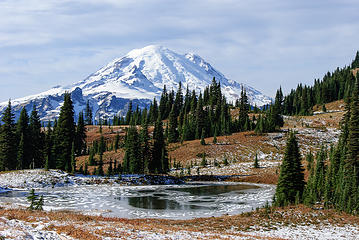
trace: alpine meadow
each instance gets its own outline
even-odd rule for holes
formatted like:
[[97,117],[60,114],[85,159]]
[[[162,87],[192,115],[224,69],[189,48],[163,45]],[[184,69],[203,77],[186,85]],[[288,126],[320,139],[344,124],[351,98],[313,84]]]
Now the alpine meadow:
[[176,2],[156,0],[142,1],[51,1],[20,0],[0,2],[1,52],[0,71],[0,239],[254,239],[359,239],[359,52],[354,40],[358,38],[358,5],[352,1],[311,2],[261,1],[188,1]]

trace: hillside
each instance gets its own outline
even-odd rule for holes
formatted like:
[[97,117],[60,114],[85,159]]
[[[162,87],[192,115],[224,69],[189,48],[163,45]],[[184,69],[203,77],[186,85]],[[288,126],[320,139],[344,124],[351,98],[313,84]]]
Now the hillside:
[[[190,175],[232,175],[249,175],[236,179],[239,181],[247,181],[263,183],[276,183],[286,141],[286,132],[288,128],[297,131],[303,159],[306,153],[310,151],[315,152],[325,143],[328,144],[335,143],[338,139],[340,131],[338,130],[340,122],[344,113],[344,105],[343,101],[337,101],[327,104],[327,113],[319,112],[319,106],[315,106],[312,110],[318,113],[312,116],[297,116],[285,117],[285,123],[282,129],[282,132],[257,135],[252,132],[245,132],[237,133],[227,136],[221,136],[217,137],[217,143],[213,144],[213,137],[205,139],[206,145],[201,145],[199,140],[185,141],[182,143],[172,143],[168,145],[169,156],[171,160],[172,168],[170,174],[175,176],[188,175],[188,167],[190,167]],[[102,133],[110,146],[112,144],[117,132],[123,140],[127,126],[103,126]],[[104,166],[105,172],[108,167],[110,161],[118,160],[121,163],[124,156],[124,150],[120,148],[117,152],[113,151],[108,151],[104,153]],[[95,140],[99,141],[101,134],[98,126],[88,126],[87,139],[89,145]],[[77,165],[83,167],[89,156],[82,156],[77,158]],[[260,168],[256,169],[252,167],[256,153],[259,160]],[[207,163],[206,167],[201,165],[203,153],[205,153]],[[93,167],[90,166],[88,171],[93,172]],[[228,165],[223,163],[226,157]],[[306,165],[305,160],[302,164]],[[154,129],[151,127],[150,132]]]

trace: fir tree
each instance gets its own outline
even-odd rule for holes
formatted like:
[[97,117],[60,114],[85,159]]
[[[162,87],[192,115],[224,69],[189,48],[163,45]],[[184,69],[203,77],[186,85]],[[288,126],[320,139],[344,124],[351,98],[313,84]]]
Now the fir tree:
[[140,141],[136,126],[134,124],[134,119],[131,119],[131,124],[127,131],[125,147],[126,151],[125,153],[126,161],[125,171],[128,173],[142,173],[143,171],[143,165],[141,162],[141,150]]
[[125,124],[129,125],[127,124],[129,124],[132,117],[133,112],[132,111],[132,101],[130,101],[128,107],[128,108],[125,119]]
[[9,101],[8,105],[3,114],[2,118],[2,122],[5,123],[1,126],[0,147],[0,171],[7,170],[11,170],[15,169],[17,164],[17,160],[16,155],[17,155],[16,142],[14,115],[12,111],[11,102]]
[[85,113],[85,124],[88,125],[93,125],[93,117],[92,110],[89,103],[89,99],[86,104]]
[[141,152],[142,162],[143,166],[140,167],[143,168],[143,172],[145,173],[149,173],[149,167],[151,159],[150,145],[149,141],[150,139],[148,131],[148,127],[147,118],[144,118],[142,121],[141,127],[140,138]]
[[117,132],[115,139],[114,147],[115,151],[116,153],[119,147],[119,142],[120,138],[118,133]]
[[253,164],[254,168],[259,168],[259,165],[257,153],[256,153],[254,161],[254,166]]
[[177,128],[178,126],[176,114],[176,109],[174,104],[172,108],[172,109],[169,115],[169,119],[168,136],[168,141],[169,143],[173,143],[178,141],[178,136],[179,136]]
[[202,129],[201,138],[200,142],[202,146],[203,145],[206,145],[205,138],[205,131],[206,130]]
[[56,148],[58,149],[57,153],[57,159],[56,164],[57,168],[64,170],[70,166],[71,166],[71,154],[72,144],[74,140],[75,134],[74,115],[73,104],[71,99],[71,95],[69,93],[65,93],[64,98],[64,103],[61,109],[57,127],[56,130]]
[[29,125],[31,137],[31,145],[32,151],[31,159],[33,163],[33,167],[36,168],[43,167],[44,165],[44,153],[43,149],[44,143],[44,135],[42,131],[41,130],[41,123],[40,118],[36,109],[35,104],[30,115],[30,123]]
[[278,206],[284,206],[298,201],[298,195],[301,200],[304,188],[304,178],[303,169],[301,163],[301,158],[297,141],[295,136],[293,132],[291,132],[287,141],[285,153],[284,158],[281,165],[281,169],[276,190],[274,204]]
[[149,166],[150,173],[151,172],[156,173],[165,173],[167,172],[169,168],[168,163],[168,157],[166,160],[166,155],[167,151],[164,137],[163,132],[163,127],[162,123],[161,118],[162,117],[158,116],[155,126],[153,134],[153,138],[152,157]]
[[78,123],[76,127],[75,142],[75,152],[77,156],[80,156],[84,154],[86,150],[86,131],[84,119],[83,115],[83,111],[79,113]]
[[96,175],[103,176],[104,176],[103,163],[103,154],[100,154],[99,157],[99,163],[96,173]]
[[30,135],[29,122],[29,118],[27,112],[25,108],[23,108],[20,114],[20,116],[16,125],[16,135],[19,142],[18,143],[17,165],[17,169],[29,168],[31,161],[32,150],[31,143]]
[[75,149],[75,144],[73,141],[72,145],[71,154],[71,172],[74,173],[75,173],[76,169],[76,164]]

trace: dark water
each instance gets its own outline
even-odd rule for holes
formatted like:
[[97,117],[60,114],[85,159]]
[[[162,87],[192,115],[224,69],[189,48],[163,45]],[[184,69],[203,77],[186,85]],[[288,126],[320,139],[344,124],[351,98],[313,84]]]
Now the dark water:
[[[198,185],[180,188],[169,188],[158,190],[143,190],[137,191],[140,196],[128,197],[128,204],[133,207],[143,209],[166,210],[215,210],[219,208],[218,203],[233,203],[229,202],[219,201],[218,199],[221,195],[225,196],[227,194],[235,195],[244,194],[243,190],[259,188],[257,186],[240,184],[241,185],[203,185],[205,186]],[[237,204],[242,204],[241,202],[237,202]]]
[[[127,218],[156,218],[179,219],[190,219],[200,217],[204,217],[219,216],[225,214],[236,214],[254,209],[264,205],[272,200],[275,188],[268,185],[258,185],[241,183],[237,184],[199,183],[191,185],[159,185],[137,186],[103,185],[94,185],[72,186],[53,188],[40,188],[35,190],[37,194],[44,196],[44,206],[45,210],[58,209],[82,211],[92,213],[99,213],[106,216],[122,217]],[[23,206],[29,206],[27,198],[28,190],[20,190],[0,194],[0,202],[5,202],[19,204]]]

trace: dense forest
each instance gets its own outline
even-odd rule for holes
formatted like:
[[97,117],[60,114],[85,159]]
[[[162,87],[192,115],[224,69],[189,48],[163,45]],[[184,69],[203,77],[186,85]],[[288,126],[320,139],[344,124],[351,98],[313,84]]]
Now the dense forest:
[[301,162],[301,157],[297,141],[294,132],[290,133],[288,139],[284,158],[282,164],[274,201],[276,206],[283,206],[293,204],[303,203],[308,205],[321,204],[328,208],[333,208],[350,213],[358,213],[359,209],[359,124],[359,84],[357,79],[352,90],[352,96],[347,98],[346,106],[347,112],[345,113],[341,128],[342,132],[339,141],[336,145],[329,148],[323,145],[320,151],[314,156],[311,152],[307,154],[306,158],[309,175],[309,180],[305,183],[304,178],[304,169]]
[[[229,104],[222,93],[220,84],[213,79],[212,84],[199,94],[187,88],[185,95],[179,82],[178,92],[169,91],[164,87],[159,103],[155,98],[149,107],[142,110],[136,105],[135,111],[130,101],[126,116],[115,116],[111,119],[99,119],[100,131],[103,125],[125,125],[126,131],[125,139],[121,143],[119,135],[113,142],[106,142],[103,136],[99,140],[86,145],[86,125],[93,125],[93,116],[91,107],[88,102],[84,111],[79,114],[77,124],[74,123],[74,111],[70,93],[65,93],[64,102],[60,112],[59,118],[47,123],[47,127],[43,127],[35,107],[29,117],[25,107],[16,123],[15,123],[10,101],[2,117],[3,124],[0,128],[0,170],[7,170],[37,168],[55,168],[72,172],[79,171],[88,174],[87,166],[96,166],[95,171],[91,174],[104,175],[103,166],[103,153],[108,150],[116,150],[123,146],[125,150],[125,156],[122,163],[116,160],[110,163],[109,174],[128,173],[165,173],[170,169],[167,148],[168,143],[180,142],[197,139],[201,139],[201,144],[206,144],[204,138],[231,134],[235,132],[255,130],[256,134],[278,130],[283,124],[283,120],[280,114],[283,95],[281,91],[277,91],[276,102],[265,112],[255,108],[256,113],[260,112],[258,119],[249,117],[251,109],[245,90],[242,89],[241,98],[236,101],[235,106]],[[89,155],[88,162],[79,168],[76,165],[76,156]],[[235,116],[230,113],[233,108],[239,109]],[[153,132],[150,137],[149,126],[154,126]]]
[[285,115],[309,115],[313,114],[312,109],[313,105],[320,105],[325,106],[325,104],[336,100],[347,99],[351,96],[354,88],[355,80],[355,69],[359,68],[359,52],[357,52],[355,58],[350,65],[343,68],[337,68],[334,72],[325,74],[322,80],[315,79],[313,87],[299,84],[296,89],[292,89],[289,94],[284,97],[283,106],[281,113]]

